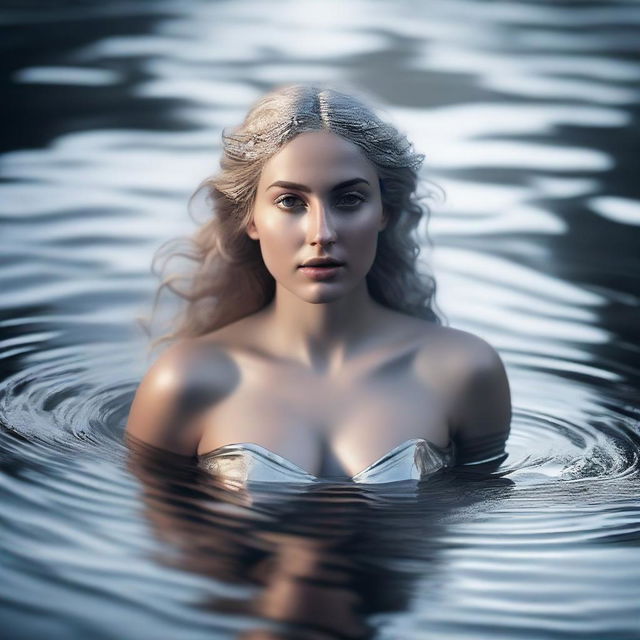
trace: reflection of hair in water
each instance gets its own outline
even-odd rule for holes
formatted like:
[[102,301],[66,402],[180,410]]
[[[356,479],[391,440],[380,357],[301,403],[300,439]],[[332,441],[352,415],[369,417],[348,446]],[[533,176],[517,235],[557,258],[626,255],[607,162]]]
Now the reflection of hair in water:
[[158,295],[165,287],[187,301],[187,306],[174,330],[164,340],[202,335],[259,310],[273,299],[276,284],[263,262],[258,244],[244,232],[251,218],[256,187],[265,162],[296,135],[307,131],[328,130],[356,144],[376,168],[380,179],[383,206],[388,218],[387,226],[379,235],[377,254],[367,280],[371,296],[384,306],[436,322],[440,322],[432,307],[435,284],[433,277],[419,272],[417,262],[419,244],[414,234],[427,210],[417,197],[418,171],[424,157],[414,152],[410,143],[396,128],[384,121],[359,99],[334,90],[301,85],[292,85],[279,88],[262,97],[250,110],[242,124],[230,133],[225,131],[220,171],[203,182],[200,188],[206,188],[214,214],[185,245],[180,240],[169,242],[157,256],[166,258],[160,270],[164,271],[173,256],[185,257],[195,262],[195,268],[186,275],[172,274],[163,279]]
[[143,482],[146,515],[160,540],[170,543],[173,551],[160,561],[241,589],[240,597],[220,597],[199,605],[217,613],[248,614],[270,622],[295,627],[295,634],[273,636],[304,638],[313,630],[335,637],[364,638],[372,634],[365,621],[369,615],[405,611],[419,579],[436,574],[448,523],[462,510],[467,513],[472,504],[502,497],[510,481],[483,476],[483,483],[455,480],[456,472],[440,471],[419,484],[409,481],[381,487],[343,484],[315,483],[287,494],[286,487],[262,496],[250,491],[226,491],[208,474],[198,469],[190,457],[176,456],[130,439],[129,469]]

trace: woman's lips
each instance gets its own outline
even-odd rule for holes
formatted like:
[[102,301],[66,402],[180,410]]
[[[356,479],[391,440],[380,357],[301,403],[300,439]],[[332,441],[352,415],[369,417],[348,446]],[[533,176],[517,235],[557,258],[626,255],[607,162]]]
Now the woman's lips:
[[302,266],[298,268],[308,277],[318,281],[330,279],[336,276],[343,267],[344,265],[332,264],[325,266]]

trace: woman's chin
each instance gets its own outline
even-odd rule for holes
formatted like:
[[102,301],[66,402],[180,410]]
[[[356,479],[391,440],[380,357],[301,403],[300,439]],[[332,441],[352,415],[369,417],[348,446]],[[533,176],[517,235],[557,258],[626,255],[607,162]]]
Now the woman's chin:
[[329,303],[334,302],[344,297],[345,293],[342,291],[318,291],[311,295],[306,295],[304,298],[306,301],[312,304],[318,304]]
[[349,293],[343,283],[318,282],[306,287],[304,291],[300,290],[294,291],[295,295],[306,302],[313,304],[320,304],[334,302],[346,296]]

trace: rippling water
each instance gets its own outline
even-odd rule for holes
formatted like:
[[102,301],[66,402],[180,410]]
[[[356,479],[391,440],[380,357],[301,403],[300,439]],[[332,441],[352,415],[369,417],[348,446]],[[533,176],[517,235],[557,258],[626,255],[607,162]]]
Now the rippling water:
[[[1,603],[5,637],[16,638],[408,638],[640,638],[639,363],[640,184],[637,180],[640,12],[637,2],[487,2],[476,0],[333,2],[60,2],[51,2],[6,3],[1,15],[5,105],[0,154],[0,317]],[[185,204],[194,186],[216,167],[221,127],[237,122],[250,102],[275,83],[317,80],[353,83],[377,99],[427,156],[425,174],[448,194],[433,202],[431,259],[439,284],[439,303],[452,325],[481,334],[499,349],[509,370],[515,413],[506,462],[489,478],[454,470],[424,483],[381,487],[322,485],[304,491],[230,492],[192,470],[168,466],[160,460],[128,460],[121,437],[132,394],[147,365],[145,341],[134,320],[147,312],[155,284],[148,271],[152,253],[162,240],[191,231]]]

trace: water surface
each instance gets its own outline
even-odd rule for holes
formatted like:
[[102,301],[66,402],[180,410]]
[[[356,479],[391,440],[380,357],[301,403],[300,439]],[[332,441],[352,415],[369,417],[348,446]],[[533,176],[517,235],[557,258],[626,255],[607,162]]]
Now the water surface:
[[[387,638],[594,638],[640,638],[639,359],[640,188],[637,182],[640,8],[636,2],[487,2],[476,0],[333,2],[182,2],[11,2],[1,12],[5,107],[0,146],[0,292],[0,449],[2,617],[11,638]],[[506,462],[490,478],[453,471],[421,485],[288,487],[249,494],[229,491],[204,476],[154,459],[132,464],[122,443],[123,426],[135,388],[147,366],[146,343],[135,318],[148,312],[155,282],[148,269],[153,251],[163,240],[192,231],[185,204],[194,187],[217,166],[221,128],[237,122],[251,101],[277,83],[315,80],[348,83],[370,94],[426,155],[424,174],[447,194],[431,201],[431,246],[424,249],[438,280],[438,302],[451,325],[483,336],[498,348],[507,366],[513,392],[514,418]]]

